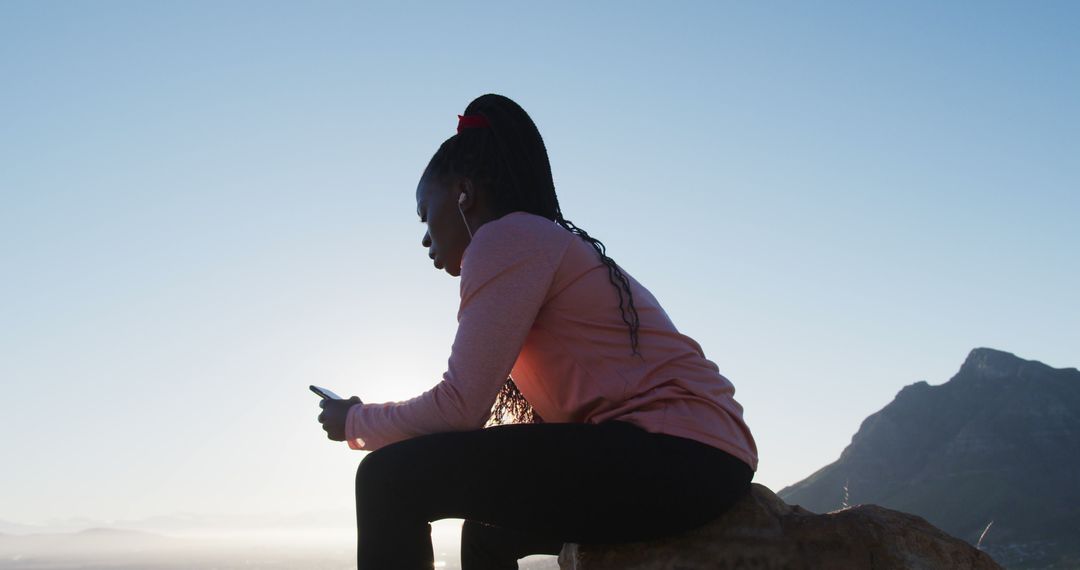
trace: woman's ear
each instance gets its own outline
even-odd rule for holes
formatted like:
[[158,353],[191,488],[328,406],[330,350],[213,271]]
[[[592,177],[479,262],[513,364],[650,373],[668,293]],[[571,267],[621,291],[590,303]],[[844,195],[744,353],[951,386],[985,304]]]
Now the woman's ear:
[[459,193],[457,202],[459,207],[464,206],[467,201],[475,201],[475,195],[473,191],[473,186],[471,181],[466,178],[462,178],[459,184]]

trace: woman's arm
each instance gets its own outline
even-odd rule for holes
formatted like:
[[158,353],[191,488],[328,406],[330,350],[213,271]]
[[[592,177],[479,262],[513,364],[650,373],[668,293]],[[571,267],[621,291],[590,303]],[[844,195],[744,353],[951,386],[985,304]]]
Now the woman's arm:
[[[373,450],[394,442],[425,434],[482,428],[489,417],[492,405],[514,364],[529,331],[547,295],[558,261],[551,256],[552,248],[518,233],[489,231],[477,233],[466,252],[461,274],[461,300],[458,316],[458,326],[447,369],[441,382],[426,392],[408,401],[357,405],[349,409],[345,426],[347,444],[354,450]],[[557,249],[560,258],[564,243]]]

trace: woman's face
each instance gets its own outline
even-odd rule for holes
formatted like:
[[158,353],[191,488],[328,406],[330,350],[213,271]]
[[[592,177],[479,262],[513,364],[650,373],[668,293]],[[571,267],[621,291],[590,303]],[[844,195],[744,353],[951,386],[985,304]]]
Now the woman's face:
[[456,204],[460,192],[449,187],[434,178],[421,182],[418,186],[416,195],[418,215],[427,228],[422,240],[422,245],[428,249],[428,255],[433,261],[436,268],[444,270],[452,276],[459,276],[462,256],[470,238],[466,230],[464,222]]

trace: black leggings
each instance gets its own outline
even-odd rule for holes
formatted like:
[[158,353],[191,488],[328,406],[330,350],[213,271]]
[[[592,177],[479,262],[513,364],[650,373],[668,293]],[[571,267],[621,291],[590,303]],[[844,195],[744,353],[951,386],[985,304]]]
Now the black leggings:
[[511,424],[476,430],[431,434],[397,442],[369,453],[360,463],[356,479],[358,570],[431,570],[434,561],[429,522],[447,518],[467,519],[462,532],[462,570],[516,568],[516,559],[529,554],[557,554],[562,542],[630,542],[662,537],[694,528],[713,519],[748,492],[753,473],[744,462],[720,450],[694,440],[649,432],[627,422],[610,421],[599,424],[575,423]]

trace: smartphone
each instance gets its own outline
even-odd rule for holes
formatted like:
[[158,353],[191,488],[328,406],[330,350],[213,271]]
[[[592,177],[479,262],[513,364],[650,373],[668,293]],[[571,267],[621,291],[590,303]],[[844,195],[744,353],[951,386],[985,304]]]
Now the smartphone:
[[324,399],[332,399],[339,400],[343,399],[335,393],[325,388],[313,385],[310,385],[310,390]]

